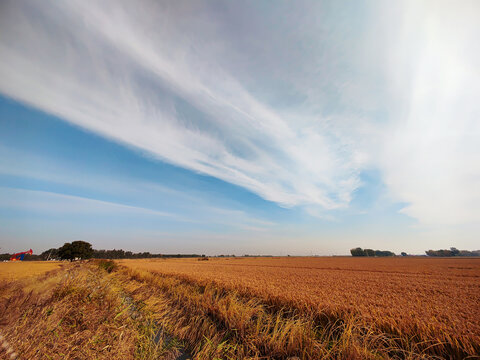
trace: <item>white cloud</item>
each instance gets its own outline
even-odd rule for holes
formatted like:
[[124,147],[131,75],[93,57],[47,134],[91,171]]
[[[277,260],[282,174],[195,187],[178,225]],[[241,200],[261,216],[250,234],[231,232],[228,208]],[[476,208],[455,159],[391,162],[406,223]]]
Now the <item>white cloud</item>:
[[394,4],[374,4],[361,16],[343,6],[324,7],[321,2],[297,2],[293,8],[281,3],[266,13],[233,3],[216,9],[211,4],[185,2],[111,1],[29,2],[5,1],[0,12],[0,92],[59,116],[81,127],[144,151],[165,161],[239,185],[283,206],[303,205],[312,215],[347,206],[359,184],[359,172],[366,167],[378,167],[394,199],[409,204],[402,211],[426,224],[480,222],[480,105],[476,98],[480,92],[478,2],[405,2]]
[[426,224],[457,224],[480,221],[480,104],[477,99],[480,92],[480,49],[478,42],[480,35],[480,7],[477,1],[467,1],[455,3],[446,1],[422,2],[409,2],[403,12],[403,19],[391,26],[398,26],[389,39],[390,65],[388,74],[392,88],[395,112],[392,117],[390,127],[384,134],[384,150],[380,162],[387,185],[398,200],[409,203],[402,211]]
[[165,217],[170,217],[178,221],[184,221],[178,215],[140,207],[82,197],[35,190],[16,189],[0,187],[0,208],[39,212],[43,214],[47,213],[56,215],[77,214],[100,215],[98,214],[113,215],[123,214],[150,215]]
[[[144,7],[131,3],[87,3],[78,1],[60,4],[12,3],[5,6],[2,15],[2,33],[8,34],[0,42],[0,60],[1,92],[55,114],[75,124],[113,139],[144,150],[166,161],[240,185],[267,199],[286,206],[310,204],[331,208],[347,205],[352,191],[358,186],[357,176],[358,165],[344,145],[332,138],[328,129],[314,131],[298,128],[294,122],[257,99],[235,78],[230,69],[224,69],[215,60],[217,55],[228,51],[228,39],[216,34],[211,25],[203,25],[204,18],[188,11],[189,4],[172,8],[143,3]],[[194,108],[193,114],[183,115],[184,107]],[[186,15],[193,25],[184,24]]]

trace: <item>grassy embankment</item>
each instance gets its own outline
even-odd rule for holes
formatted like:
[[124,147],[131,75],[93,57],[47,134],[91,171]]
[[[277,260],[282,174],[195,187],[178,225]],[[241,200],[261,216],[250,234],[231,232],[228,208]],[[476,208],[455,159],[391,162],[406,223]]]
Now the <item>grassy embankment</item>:
[[0,358],[35,359],[176,359],[178,354],[177,345],[172,339],[158,336],[158,329],[150,315],[145,309],[140,309],[123,291],[113,275],[101,268],[95,263],[84,263],[64,264],[61,268],[39,275],[28,277],[24,276],[14,281],[3,280],[0,284],[0,332],[3,337],[0,349]]

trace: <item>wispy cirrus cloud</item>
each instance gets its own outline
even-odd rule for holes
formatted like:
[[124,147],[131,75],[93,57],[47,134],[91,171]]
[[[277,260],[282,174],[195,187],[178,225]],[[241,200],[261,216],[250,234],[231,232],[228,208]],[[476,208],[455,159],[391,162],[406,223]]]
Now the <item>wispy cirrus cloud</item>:
[[[103,217],[108,219],[123,218],[136,219],[140,221],[157,218],[160,222],[159,227],[164,223],[176,224],[185,229],[207,228],[214,232],[220,229],[227,232],[236,231],[253,233],[268,231],[279,224],[259,217],[216,200],[219,194],[206,195],[193,188],[188,188],[184,185],[179,189],[158,183],[153,179],[148,179],[134,173],[125,174],[120,171],[94,169],[68,162],[68,158],[54,162],[48,157],[24,149],[14,150],[0,145],[0,181],[10,185],[0,186],[0,210],[15,211],[27,214],[33,213],[40,217],[45,216],[74,219],[78,216],[94,218]],[[74,227],[81,227],[80,222]],[[4,181],[9,178],[14,180]]]
[[176,214],[145,208],[107,201],[87,198],[83,197],[36,190],[16,189],[0,187],[0,208],[12,210],[18,210],[32,212],[37,212],[43,214],[53,214],[58,216],[68,214],[86,214],[93,216],[102,214],[107,215],[120,214],[129,215],[147,215],[171,218],[177,221],[190,221]]
[[[224,227],[235,230],[255,232],[265,232],[276,224],[270,221],[253,218],[243,211],[217,207],[206,204],[202,199],[190,197],[189,213],[178,213],[170,211],[163,211],[152,208],[131,205],[120,202],[107,201],[84,197],[47,191],[0,187],[0,210],[19,211],[27,213],[34,213],[40,216],[54,216],[58,218],[66,217],[73,220],[77,216],[97,217],[102,216],[118,219],[132,217],[140,220],[147,218],[158,218],[165,222],[200,224],[205,224]],[[184,194],[176,194],[176,197],[184,197]]]
[[474,95],[479,93],[478,8],[477,2],[406,2],[386,7],[382,3],[358,4],[351,7],[316,2],[277,3],[272,7],[249,3],[107,1],[33,2],[4,1],[0,14],[0,92],[59,116],[72,123],[171,163],[236,184],[283,206],[302,205],[310,213],[328,217],[325,211],[346,207],[361,184],[358,176],[364,168],[377,167],[394,200],[409,204],[401,211],[427,224],[478,222],[480,211],[479,121],[480,109]]
[[215,25],[203,25],[213,14],[197,14],[195,5],[181,4],[177,6],[161,5],[146,2],[139,6],[127,2],[107,4],[78,2],[63,4],[10,3],[4,6],[2,26],[9,35],[1,43],[1,92],[60,116],[73,123],[113,139],[138,148],[169,162],[237,184],[282,205],[316,204],[328,209],[346,205],[357,184],[358,164],[351,151],[345,151],[345,145],[335,139],[321,119],[306,126],[298,126],[284,114],[279,113],[265,103],[256,99],[236,77],[232,70],[223,68],[216,59],[228,50],[229,39],[216,32]]

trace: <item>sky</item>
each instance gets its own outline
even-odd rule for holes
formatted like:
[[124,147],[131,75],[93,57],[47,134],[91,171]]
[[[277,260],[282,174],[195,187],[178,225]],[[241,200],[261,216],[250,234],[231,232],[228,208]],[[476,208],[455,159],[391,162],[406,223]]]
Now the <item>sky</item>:
[[96,1],[74,0],[68,2],[7,0],[0,3],[0,253],[33,249],[36,254],[74,239],[88,241],[97,249],[122,248],[126,250],[167,253],[307,255],[343,255],[356,246],[420,254],[429,249],[454,247],[471,250],[480,248],[480,31],[480,3],[476,1],[287,1]]

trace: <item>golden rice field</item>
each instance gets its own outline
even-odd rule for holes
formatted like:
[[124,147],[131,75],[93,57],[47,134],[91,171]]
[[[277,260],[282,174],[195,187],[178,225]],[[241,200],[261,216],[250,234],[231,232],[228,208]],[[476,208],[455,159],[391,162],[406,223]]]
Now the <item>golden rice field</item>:
[[5,280],[9,281],[24,278],[36,276],[55,269],[59,267],[63,263],[61,262],[51,261],[47,262],[43,261],[18,261],[14,262],[0,262],[0,281]]
[[[145,271],[163,276],[172,276],[197,284],[205,285],[212,284],[217,287],[237,291],[244,296],[257,298],[269,304],[275,304],[312,314],[354,314],[359,316],[365,324],[370,324],[387,333],[414,338],[419,342],[451,344],[460,344],[466,348],[480,344],[480,259],[468,258],[352,258],[348,257],[318,258],[215,258],[205,262],[193,259],[143,260],[123,260],[118,263],[136,271]],[[476,350],[470,350],[469,354],[477,355]]]
[[0,358],[31,359],[140,359],[251,360],[386,359],[480,359],[480,259],[410,258],[292,258],[213,258],[206,261],[195,259],[157,259],[61,263],[39,262],[0,263]]

